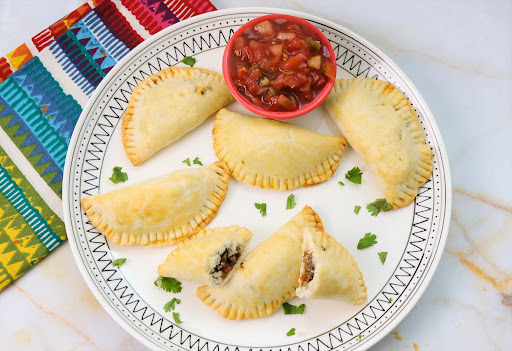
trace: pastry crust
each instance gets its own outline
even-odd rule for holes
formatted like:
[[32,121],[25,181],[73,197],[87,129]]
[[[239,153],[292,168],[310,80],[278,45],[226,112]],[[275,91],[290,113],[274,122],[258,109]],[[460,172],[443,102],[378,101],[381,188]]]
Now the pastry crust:
[[[160,276],[171,277],[181,280],[188,280],[211,286],[214,286],[222,284],[229,280],[242,261],[247,249],[248,243],[253,234],[246,228],[233,225],[227,227],[209,228],[201,231],[193,237],[180,242],[176,248],[171,252],[163,263],[159,265],[157,271]],[[221,271],[216,272],[215,268],[221,263],[223,253],[227,253],[225,259],[227,259],[228,254],[232,254],[233,260],[236,259],[235,263],[229,267],[229,273],[225,274]]]
[[404,96],[392,84],[372,79],[361,79],[340,79],[336,81],[333,89],[324,103],[325,107],[355,151],[360,154],[378,180],[388,202],[396,208],[404,207],[413,201],[417,194],[419,187],[423,185],[431,175],[432,169],[432,151],[426,144],[419,121],[412,107]]
[[197,289],[197,295],[203,302],[225,318],[240,320],[267,316],[275,312],[283,302],[295,296],[295,292],[298,285],[301,255],[301,247],[304,228],[312,228],[323,230],[323,226],[319,216],[307,205],[303,210],[291,219],[267,239],[247,254],[242,264],[235,272],[233,276],[226,284],[214,287],[203,286]]
[[118,245],[160,246],[174,243],[196,233],[208,224],[216,215],[221,204],[227,193],[230,174],[226,164],[220,161],[204,167],[179,170],[162,176],[106,193],[83,198],[81,203],[92,224],[102,232],[109,240]]
[[346,144],[346,139],[342,137],[324,135],[286,123],[268,119],[245,116],[222,108],[216,115],[213,132],[214,146],[217,157],[227,163],[234,177],[238,180],[264,188],[270,188],[278,190],[287,190],[314,185],[328,180],[336,170]]
[[297,296],[302,298],[339,299],[352,304],[362,304],[366,300],[367,294],[367,289],[364,282],[363,276],[356,262],[344,246],[338,242],[331,236],[321,230],[306,228],[304,230],[304,240],[302,246],[302,258],[307,254],[311,258],[314,266],[312,271],[313,275],[312,280],[307,281],[309,267],[307,267],[306,259],[303,259],[300,270],[299,285],[296,291]]
[[224,106],[234,101],[224,81],[223,76],[215,72],[199,68],[170,67],[150,76],[137,85],[133,92],[122,122],[122,136],[124,148],[128,157],[134,166],[139,165],[161,149],[169,145],[204,122],[211,115]]

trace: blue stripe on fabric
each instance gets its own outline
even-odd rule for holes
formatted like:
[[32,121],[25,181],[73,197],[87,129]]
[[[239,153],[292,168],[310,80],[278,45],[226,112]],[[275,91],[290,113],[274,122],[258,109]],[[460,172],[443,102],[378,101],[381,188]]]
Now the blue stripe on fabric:
[[123,58],[130,50],[125,44],[114,36],[108,29],[94,11],[91,11],[81,20],[88,28],[92,34],[102,45],[110,55],[114,58],[116,62]]

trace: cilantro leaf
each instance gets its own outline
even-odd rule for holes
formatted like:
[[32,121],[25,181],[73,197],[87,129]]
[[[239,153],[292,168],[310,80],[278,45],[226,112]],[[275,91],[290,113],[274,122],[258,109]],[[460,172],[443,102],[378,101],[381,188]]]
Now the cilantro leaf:
[[390,211],[390,210],[394,208],[391,204],[390,204],[384,199],[378,199],[373,202],[367,205],[366,207],[368,211],[369,212],[370,212],[372,216],[377,216],[379,212],[383,211],[384,212]]
[[375,234],[368,233],[367,232],[363,238],[359,240],[357,247],[357,249],[364,249],[372,246],[377,243]]
[[109,178],[113,183],[117,184],[121,182],[124,182],[128,180],[128,176],[127,173],[123,172],[121,172],[122,168],[123,167],[114,167],[112,176]]
[[388,301],[388,303],[390,303],[394,300],[390,297]]
[[305,310],[305,304],[301,304],[300,306],[295,306],[285,302],[282,306],[285,314],[303,314]]
[[180,320],[180,316],[179,313],[175,312],[173,312],[173,316],[174,320],[177,324],[181,324],[183,322]]
[[173,299],[166,303],[163,308],[165,312],[168,312],[175,309],[176,305],[181,303],[181,300],[176,298],[173,298]]
[[378,255],[383,265],[385,263],[387,255],[388,252],[379,252]]
[[192,57],[188,56],[186,56],[180,61],[183,63],[190,66],[191,67],[193,67],[196,62],[196,59]]
[[287,198],[287,202],[286,209],[292,209],[294,208],[296,204],[295,199],[293,194],[292,194]]
[[193,161],[193,164],[197,164],[202,166],[203,165],[197,156]]
[[361,341],[362,336],[359,334],[358,335],[358,341]]
[[339,181],[338,184],[342,186],[346,185],[341,181]]
[[256,210],[257,209],[259,209],[261,214],[263,217],[266,216],[266,203],[255,203]]
[[353,168],[345,174],[345,178],[350,181],[356,184],[361,184],[362,177],[362,173],[360,169],[357,167],[355,167]]
[[169,292],[177,293],[181,292],[182,288],[181,286],[181,282],[180,282],[174,278],[170,277],[164,277],[160,276],[155,280],[154,285],[163,289],[164,291]]
[[112,263],[113,266],[115,267],[119,267],[123,265],[125,263],[126,259],[127,258],[121,258],[114,260]]
[[354,211],[354,213],[358,214],[361,208],[361,206],[355,206]]
[[190,161],[190,159],[188,158],[182,161],[182,163],[184,163],[188,165],[189,166],[191,166]]
[[286,335],[288,336],[292,336],[295,335],[295,328],[291,328],[287,333]]

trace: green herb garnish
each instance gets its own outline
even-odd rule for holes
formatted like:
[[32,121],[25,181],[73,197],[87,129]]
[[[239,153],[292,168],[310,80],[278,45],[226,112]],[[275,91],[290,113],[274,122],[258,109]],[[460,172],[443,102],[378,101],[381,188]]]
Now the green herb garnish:
[[181,292],[182,288],[181,286],[181,282],[180,282],[174,278],[170,277],[165,277],[159,276],[156,281],[155,279],[154,285],[161,288],[165,291],[170,292],[177,293]]
[[370,212],[372,216],[377,216],[379,212],[383,211],[384,212],[390,211],[390,210],[394,208],[391,204],[390,204],[384,199],[378,199],[373,202],[367,205],[366,207],[368,211],[369,212]]
[[359,240],[357,247],[357,249],[364,249],[372,246],[377,243],[375,234],[368,233],[367,232],[363,238]]
[[177,324],[181,324],[183,322],[180,320],[180,316],[179,313],[175,312],[173,312],[173,316],[174,320]]
[[287,199],[287,202],[286,209],[293,209],[295,206],[296,205],[294,195],[292,194],[291,193]]
[[196,59],[192,57],[188,56],[186,56],[180,61],[183,63],[190,66],[191,67],[193,67],[196,62]]
[[190,159],[188,158],[182,161],[182,163],[184,163],[188,165],[189,166],[191,166]]
[[361,341],[362,336],[359,334],[358,337],[358,341]]
[[263,217],[266,216],[266,203],[255,203],[256,210],[257,209],[258,209]]
[[287,333],[286,335],[288,336],[292,336],[295,335],[295,328],[291,328]]
[[358,214],[361,208],[361,206],[355,206],[354,211],[354,213]]
[[341,181],[339,181],[338,184],[342,186],[346,185]]
[[387,252],[379,252],[378,255],[383,265],[385,263],[387,255]]
[[388,303],[390,303],[394,300],[390,297],[388,301]]
[[197,164],[202,166],[203,165],[197,156],[193,161],[193,164]]
[[127,173],[121,171],[122,169],[122,167],[114,167],[112,176],[109,178],[113,183],[117,184],[121,182],[124,182],[128,180],[128,176]]
[[345,174],[345,178],[350,181],[356,184],[361,184],[362,177],[362,173],[360,169],[357,167],[355,167],[353,168]]
[[282,306],[285,314],[303,314],[305,310],[305,304],[301,304],[300,306],[295,306],[285,302]]
[[119,267],[125,263],[126,259],[127,258],[121,258],[114,260],[112,263],[113,266],[115,267]]
[[181,300],[176,298],[174,298],[168,302],[164,305],[164,311],[167,312],[168,312],[175,309],[176,305],[181,303]]

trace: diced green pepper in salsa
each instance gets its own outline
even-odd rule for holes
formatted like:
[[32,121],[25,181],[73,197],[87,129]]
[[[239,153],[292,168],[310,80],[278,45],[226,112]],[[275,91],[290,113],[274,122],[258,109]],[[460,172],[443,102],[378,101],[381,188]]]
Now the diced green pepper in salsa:
[[311,102],[330,79],[334,80],[336,75],[336,66],[328,60],[329,51],[308,28],[303,27],[289,20],[277,19],[263,21],[248,29],[240,36],[233,39],[233,45],[234,55],[231,55],[232,79],[239,92],[255,105],[263,109],[271,111],[293,111]]

